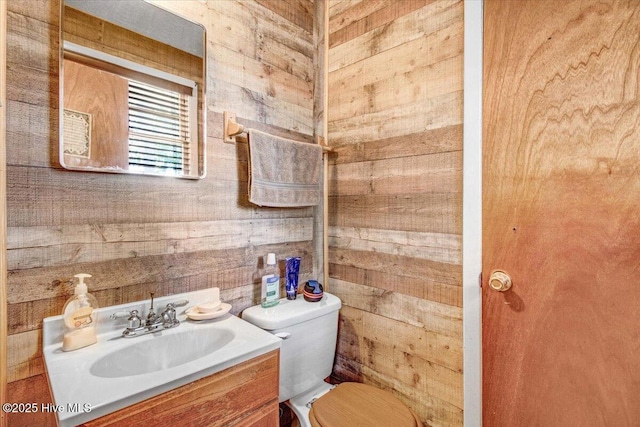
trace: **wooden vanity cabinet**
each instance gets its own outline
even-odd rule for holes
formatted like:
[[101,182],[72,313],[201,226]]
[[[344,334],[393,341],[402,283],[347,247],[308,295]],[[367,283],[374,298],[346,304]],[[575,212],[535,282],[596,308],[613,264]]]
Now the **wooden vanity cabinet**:
[[108,426],[138,426],[161,425],[196,426],[279,427],[279,404],[278,400],[279,388],[279,351],[275,350],[268,353],[204,378],[110,414],[83,424],[87,427]]

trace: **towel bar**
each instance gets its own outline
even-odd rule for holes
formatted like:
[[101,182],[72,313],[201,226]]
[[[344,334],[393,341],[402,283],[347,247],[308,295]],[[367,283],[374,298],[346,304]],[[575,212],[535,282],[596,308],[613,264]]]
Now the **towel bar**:
[[[246,132],[245,127],[237,123],[236,118],[236,114],[231,112],[223,111],[223,141],[226,143],[236,143],[236,136],[240,135]],[[323,152],[330,152],[334,150],[327,145],[323,137],[318,137],[318,144],[322,146]]]

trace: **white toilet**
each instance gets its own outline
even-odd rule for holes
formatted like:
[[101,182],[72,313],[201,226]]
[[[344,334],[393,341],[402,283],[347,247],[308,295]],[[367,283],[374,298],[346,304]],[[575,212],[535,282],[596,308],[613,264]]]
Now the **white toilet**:
[[248,308],[242,314],[243,319],[280,337],[282,341],[280,351],[280,377],[279,400],[288,404],[296,415],[302,427],[326,427],[355,426],[370,427],[374,426],[411,427],[422,426],[421,421],[412,411],[390,393],[369,385],[348,382],[333,386],[324,381],[332,372],[338,329],[338,314],[342,304],[339,298],[325,292],[321,302],[307,302],[300,294],[296,300],[281,299],[278,305],[268,308],[263,308],[259,305]]

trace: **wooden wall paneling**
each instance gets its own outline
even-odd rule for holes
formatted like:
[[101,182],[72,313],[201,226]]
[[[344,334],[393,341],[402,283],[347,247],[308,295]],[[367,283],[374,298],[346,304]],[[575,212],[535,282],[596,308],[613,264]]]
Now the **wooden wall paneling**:
[[218,4],[212,2],[213,9],[225,17],[224,21],[229,25],[234,21],[245,23],[244,31],[248,34],[254,33],[254,40],[259,41],[254,47],[260,48],[260,39],[271,39],[286,46],[289,50],[302,53],[312,62],[313,52],[312,32],[299,26],[258,2],[240,2],[236,4],[232,2],[222,2]]
[[309,33],[313,32],[314,18],[313,0],[256,0],[256,2],[266,7],[275,13],[287,19],[295,24]]
[[458,234],[433,233],[429,232],[412,232],[406,231],[373,229],[357,227],[332,227],[330,231],[332,246],[357,251],[365,251],[374,248],[377,253],[395,255],[428,260],[438,263],[460,265],[462,261],[460,255],[461,242]]
[[459,10],[460,0],[439,0],[428,4],[396,19],[363,34],[358,37],[347,40],[342,43],[332,46],[330,60],[327,71],[332,72],[387,50],[396,48],[403,44],[422,38],[446,28],[454,23],[463,20]]
[[242,119],[246,118],[251,120],[260,121],[274,126],[292,130],[306,134],[312,134],[313,130],[312,122],[313,116],[312,108],[301,108],[295,104],[280,100],[263,93],[255,92],[244,87],[220,81],[211,83],[212,90],[220,95],[213,102],[213,110],[218,112],[227,111],[236,112],[239,123],[243,123]]
[[389,318],[387,311],[383,309],[375,313],[345,305],[341,311],[340,322],[340,337],[338,342],[340,363],[337,364],[337,373],[344,375],[352,380],[369,382],[381,387],[389,389],[412,408],[421,408],[429,425],[454,425],[461,416],[461,404],[462,394],[455,385],[462,379],[462,343],[457,337],[447,337],[404,322]]
[[308,109],[313,95],[312,85],[310,80],[300,78],[285,70],[271,66],[267,66],[258,59],[245,56],[242,62],[238,62],[229,48],[221,45],[216,45],[216,66],[214,70],[217,79],[251,90],[256,93],[278,98],[280,100]]
[[368,113],[363,115],[336,121],[329,121],[329,132],[334,134],[332,141],[338,146],[363,138],[367,140],[379,139],[416,133],[454,125],[462,124],[462,115],[459,111],[462,107],[462,91],[443,95],[436,98],[395,107],[385,110]]
[[446,233],[455,233],[459,230],[460,218],[454,215],[461,205],[461,193],[428,193],[426,194],[383,195],[373,195],[357,196],[353,195],[341,196],[330,196],[330,214],[332,218],[332,225],[377,228],[411,231],[426,231]]
[[7,349],[9,355],[7,361],[7,373],[9,382],[15,381],[39,374],[44,373],[44,360],[42,356],[42,330],[38,329],[22,333],[9,335],[7,341]]
[[429,425],[462,425],[462,298],[461,253],[463,4],[459,1],[360,2],[356,1],[332,1],[330,5],[328,137],[336,152],[330,168],[330,266],[331,288],[343,301],[335,374],[391,390]]
[[[385,50],[346,65],[329,73],[331,85],[339,85],[343,88],[352,88],[357,89],[361,86],[371,84],[395,77],[394,73],[401,69],[403,73],[410,72],[422,77],[421,73],[429,72],[428,68],[441,61],[458,56],[463,52],[460,46],[462,36],[458,33],[462,30],[462,22],[458,20],[436,31]],[[377,73],[367,73],[363,71],[376,67]],[[395,99],[398,104],[406,103],[405,99]],[[437,45],[440,49],[433,49],[433,45]],[[424,78],[422,82],[426,84],[428,79]],[[393,80],[400,88],[400,82]]]
[[[368,16],[385,7],[386,3],[384,0],[375,0],[373,1],[351,1],[349,5],[348,2],[337,2],[340,3],[344,3],[344,7],[337,6],[330,9],[331,14],[329,20],[329,24],[328,33],[332,38],[334,33],[360,20],[364,19]],[[330,44],[329,48],[333,48],[334,46]]]
[[331,0],[329,3],[329,16],[334,17],[348,9],[354,7],[358,3],[365,1],[366,0]]
[[397,277],[392,282],[398,287],[402,287],[402,279],[406,277],[408,279],[423,279],[423,289],[427,289],[431,286],[446,288],[447,287],[458,288],[460,277],[460,265],[444,263],[408,256],[404,256],[387,253],[381,253],[371,250],[359,250],[334,246],[330,256],[330,262],[339,265],[365,270],[368,275],[373,275],[377,272],[386,273],[387,277]]
[[49,130],[51,126],[58,127],[58,109],[53,110],[46,106],[17,101],[8,100],[6,109],[12,113],[7,116],[7,139],[13,144],[22,146],[23,150],[8,150],[7,155],[7,164],[19,166],[24,165],[31,165],[39,167],[47,167],[58,162],[58,134],[52,134]]
[[[92,173],[84,174],[52,169],[9,166],[7,172],[11,181],[8,186],[8,197],[20,200],[20,204],[9,204],[9,226],[57,226],[63,224],[104,223],[116,223],[129,222],[133,223],[183,221],[206,221],[212,219],[236,219],[294,217],[311,216],[311,208],[293,209],[259,209],[249,204],[245,182],[231,179],[195,181],[156,177],[131,176]],[[136,191],[131,191],[132,180],[135,181]],[[42,205],[39,200],[47,200]]]
[[258,260],[268,252],[274,252],[278,247],[290,253],[305,256],[302,265],[303,271],[311,270],[312,241],[295,243],[291,242],[233,249],[204,250],[193,252],[128,258],[105,261],[98,261],[13,271],[9,272],[8,289],[8,303],[12,304],[56,297],[72,291],[73,276],[81,267],[83,270],[92,269],[91,289],[97,291],[132,285],[159,282],[197,275],[218,270],[232,270],[244,267],[258,269]]
[[462,316],[458,307],[409,296],[394,292],[388,292],[380,289],[339,280],[333,280],[332,285],[335,291],[339,295],[345,305],[372,313],[381,314],[388,318],[420,327],[438,334],[457,339],[461,338],[462,328],[461,322]]
[[[329,0],[315,0],[313,5],[314,9],[315,23],[313,28],[314,54],[314,122],[315,126],[314,133],[316,143],[331,146],[327,138],[328,118],[328,39],[327,35],[329,23]],[[322,259],[316,258],[316,264],[313,268],[317,278],[321,276],[325,291],[329,291],[329,262],[328,258],[329,246],[328,238],[329,220],[328,202],[329,186],[328,178],[329,174],[329,152],[323,151],[322,159],[323,163],[322,173],[323,195],[321,202],[315,209],[315,229],[316,253],[322,253]]]
[[453,56],[426,66],[422,69],[417,67],[400,75],[381,76],[371,83],[361,82],[354,88],[350,87],[349,79],[342,82],[336,82],[344,89],[331,99],[329,107],[330,119],[335,121],[369,113],[380,111],[402,105],[412,104],[427,97],[434,98],[462,91],[462,85],[459,80],[462,70],[459,59]]
[[[57,75],[59,67],[58,58],[58,52],[59,36],[58,31],[59,11],[57,2],[52,3],[48,0],[35,0],[31,2],[12,2],[7,8],[7,65],[22,65],[28,69],[43,71]],[[11,89],[22,81],[21,80],[13,81],[7,85],[7,90]],[[57,87],[52,87],[52,93],[57,93]],[[49,91],[45,90],[44,95]]]
[[128,30],[73,8],[65,7],[64,14],[64,40],[81,45],[132,61],[149,67],[202,82],[202,59],[196,56]]
[[335,164],[387,159],[398,157],[416,156],[462,150],[462,125],[457,124],[440,128],[404,135],[373,140],[360,140],[334,148],[335,155],[332,159]]
[[427,5],[431,0],[406,0],[401,2],[384,2],[382,7],[351,23],[335,31],[331,31],[331,35],[330,46],[332,47],[340,44],[345,41],[355,38],[363,34],[385,25],[392,21]]
[[[7,368],[8,362],[7,339],[8,331],[6,327],[8,318],[7,299],[7,273],[6,250],[7,233],[6,208],[6,131],[7,127],[6,116],[7,105],[6,88],[6,82],[7,16],[7,4],[3,2],[0,6],[0,404],[7,402],[7,385],[8,379]],[[7,426],[7,415],[4,410],[0,412],[0,427]]]
[[[233,314],[259,301],[258,260],[268,252],[303,256],[301,280],[313,278],[315,209],[270,209],[253,206],[247,202],[247,144],[230,145],[222,143],[221,112],[230,108],[247,126],[298,140],[313,142],[314,117],[313,106],[313,36],[299,21],[311,3],[304,0],[290,2],[290,9],[279,4],[248,2],[207,2],[161,1],[161,5],[201,24],[207,28],[207,176],[199,181],[64,171],[58,167],[58,94],[59,0],[19,0],[8,2],[7,45],[7,134],[10,139],[7,150],[7,218],[10,236],[8,292],[8,331],[10,335],[9,399],[26,401],[31,391],[48,396],[39,346],[42,318],[58,314],[72,288],[72,275],[81,271],[94,274],[89,285],[103,306],[148,298],[149,289],[162,295],[219,286],[223,299],[233,304]],[[12,417],[12,424],[30,424],[28,418]]]
[[[213,18],[226,24],[218,28],[214,38],[209,39],[210,49],[214,58],[226,50],[218,50],[218,45],[242,55],[291,74],[299,79],[306,80],[312,78],[309,74],[312,58],[297,50],[292,50],[279,38],[270,38],[260,37],[261,33],[257,33],[255,28],[249,27],[244,23],[213,9],[210,12]],[[219,68],[214,61],[211,71],[216,72]]]
[[99,262],[125,258],[244,247],[248,244],[255,246],[267,244],[309,241],[313,240],[313,219],[309,217],[262,219],[167,223],[115,223],[25,227],[11,227],[8,234],[8,261],[10,270],[17,270],[66,265],[79,262]]
[[364,285],[376,288],[382,290],[397,292],[402,294],[425,299],[458,307],[462,307],[462,291],[458,285],[450,285],[431,280],[425,279],[421,277],[410,276],[389,271],[374,270],[356,267],[351,265],[343,264],[339,264],[330,262],[330,273],[332,278]]
[[418,155],[381,160],[351,163],[341,163],[334,166],[333,173],[341,179],[334,184],[334,189],[342,195],[371,194],[397,194],[398,192],[415,193],[440,192],[447,189],[453,192],[458,192],[461,187],[461,151],[452,151],[451,152],[437,153],[422,156]]

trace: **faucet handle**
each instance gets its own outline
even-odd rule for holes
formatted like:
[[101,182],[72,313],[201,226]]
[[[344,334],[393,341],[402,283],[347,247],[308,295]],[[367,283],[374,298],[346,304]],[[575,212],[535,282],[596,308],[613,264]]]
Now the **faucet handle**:
[[109,318],[113,320],[124,317],[128,317],[130,316],[130,312],[126,311],[117,311],[119,312],[115,312],[110,315]]
[[124,317],[127,317],[128,327],[130,329],[132,329],[140,327],[142,323],[142,319],[138,314],[138,310],[133,310],[129,312],[127,311],[119,311],[111,314],[109,319],[116,319]]
[[178,306],[184,306],[189,302],[186,300],[182,300],[172,303],[168,303],[164,311],[161,315],[164,328],[171,328],[175,326],[179,325],[180,322],[177,318],[175,307]]
[[138,315],[138,311],[136,310],[132,310],[128,319],[127,318],[128,324],[128,329],[132,329],[139,328],[142,324],[142,320],[140,316]]

